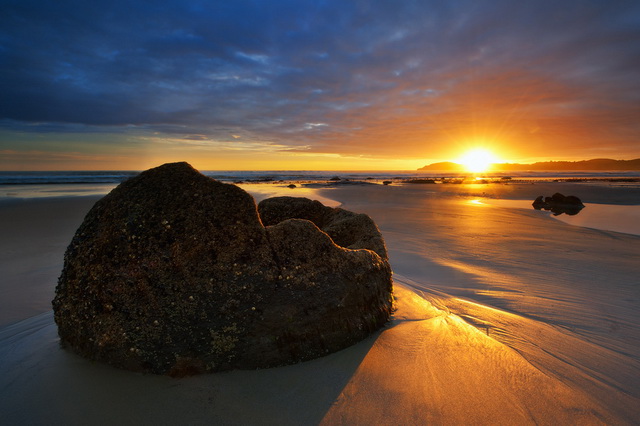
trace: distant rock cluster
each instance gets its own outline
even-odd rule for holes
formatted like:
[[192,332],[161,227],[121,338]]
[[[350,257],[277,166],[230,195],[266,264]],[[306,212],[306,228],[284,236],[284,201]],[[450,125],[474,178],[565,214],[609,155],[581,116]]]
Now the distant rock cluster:
[[233,369],[250,369],[283,365],[315,358],[351,345],[386,324],[392,309],[391,271],[382,237],[370,217],[327,207],[314,200],[287,198],[267,199],[260,204],[260,216],[252,197],[240,188],[205,177],[186,163],[172,163],[151,169],[121,184],[93,206],[69,245],[53,302],[54,314],[62,344],[85,357],[135,371],[178,376]]
[[570,215],[574,215],[580,212],[584,205],[578,197],[574,196],[565,196],[560,193],[556,193],[549,197],[538,196],[532,204],[535,209],[541,210],[542,209],[550,211],[555,215],[559,215],[563,213]]

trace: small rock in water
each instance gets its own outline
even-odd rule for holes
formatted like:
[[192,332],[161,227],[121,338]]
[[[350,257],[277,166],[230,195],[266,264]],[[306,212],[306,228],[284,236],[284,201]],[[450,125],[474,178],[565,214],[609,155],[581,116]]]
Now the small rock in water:
[[383,240],[371,218],[307,201],[290,201],[291,212],[311,206],[307,217],[296,218],[278,201],[266,201],[268,214],[278,218],[260,218],[253,198],[240,188],[205,177],[186,163],[172,163],[151,169],[123,183],[95,204],[80,226],[66,252],[64,265],[53,302],[54,314],[62,344],[85,357],[130,370],[178,376],[233,369],[251,369],[295,363],[335,352],[364,338],[388,321],[392,307],[392,280]]
[[554,215],[559,215],[563,213],[570,215],[574,215],[580,212],[584,205],[578,197],[574,196],[565,196],[560,193],[556,193],[549,197],[538,196],[532,204],[535,209],[540,210],[542,209],[550,211],[554,213]]

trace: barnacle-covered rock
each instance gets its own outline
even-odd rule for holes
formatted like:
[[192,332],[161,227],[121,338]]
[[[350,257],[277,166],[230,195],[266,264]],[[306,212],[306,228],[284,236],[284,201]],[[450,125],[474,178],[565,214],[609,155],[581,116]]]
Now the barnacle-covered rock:
[[[391,273],[382,239],[373,246],[355,250],[343,247],[339,239],[349,231],[323,232],[310,220],[284,218],[271,226],[262,225],[253,197],[238,187],[218,182],[199,173],[186,163],[171,163],[149,170],[123,183],[95,204],[76,233],[66,252],[64,265],[53,302],[54,313],[62,344],[83,356],[130,370],[177,376],[238,368],[259,368],[295,363],[339,350],[364,338],[388,320],[392,305]],[[344,223],[335,227],[349,229]]]

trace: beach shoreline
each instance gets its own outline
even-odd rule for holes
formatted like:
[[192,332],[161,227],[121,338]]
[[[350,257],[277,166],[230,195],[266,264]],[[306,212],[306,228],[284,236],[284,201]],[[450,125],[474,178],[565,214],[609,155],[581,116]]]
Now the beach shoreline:
[[[640,236],[568,225],[532,209],[500,208],[489,203],[499,199],[527,200],[557,192],[578,196],[588,203],[640,205],[640,190],[573,183],[541,183],[537,184],[411,185],[340,185],[328,188],[305,188],[304,196],[332,201],[349,210],[370,215],[381,229],[389,250],[399,308],[390,325],[359,344],[323,358],[287,367],[255,371],[238,371],[179,380],[131,373],[88,362],[59,348],[50,307],[65,248],[88,210],[101,196],[0,200],[0,221],[3,235],[0,264],[7,277],[3,280],[0,331],[1,414],[15,423],[82,424],[102,416],[104,422],[144,423],[163,421],[207,422],[214,418],[229,424],[373,423],[378,422],[410,423],[429,421],[437,423],[608,423],[631,424],[640,417],[640,323],[637,261],[640,257]],[[274,185],[253,192],[257,197],[301,194],[300,189]],[[468,202],[478,197],[487,201],[477,206]],[[75,411],[58,408],[74,402]]]

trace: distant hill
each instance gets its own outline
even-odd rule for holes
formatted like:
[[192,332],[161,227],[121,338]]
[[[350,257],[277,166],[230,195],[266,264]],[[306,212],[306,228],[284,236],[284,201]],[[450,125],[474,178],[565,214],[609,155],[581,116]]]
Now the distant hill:
[[[592,171],[597,170],[640,171],[640,158],[636,159],[630,160],[597,159],[572,162],[568,161],[560,161],[538,162],[531,164],[507,163],[498,163],[492,165],[492,171],[541,171],[545,170],[556,171],[570,171],[587,170]],[[423,167],[417,170],[424,170],[462,172],[466,171],[463,165],[452,162],[438,162]]]
[[458,171],[462,172],[466,170],[463,165],[453,162],[438,162],[440,163],[435,163],[422,167],[417,170],[427,170],[448,171]]

